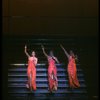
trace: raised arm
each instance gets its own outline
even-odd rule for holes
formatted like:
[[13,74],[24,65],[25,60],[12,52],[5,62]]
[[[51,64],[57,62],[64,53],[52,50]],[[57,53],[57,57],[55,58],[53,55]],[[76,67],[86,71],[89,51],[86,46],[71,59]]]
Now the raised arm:
[[30,56],[27,51],[27,46],[25,44],[25,48],[24,51],[27,57],[31,57]]
[[63,50],[65,53],[65,54],[68,58],[68,60],[70,56],[61,44],[60,45],[60,46]]
[[44,49],[44,47],[45,46],[41,45],[44,55],[48,58],[48,56]]

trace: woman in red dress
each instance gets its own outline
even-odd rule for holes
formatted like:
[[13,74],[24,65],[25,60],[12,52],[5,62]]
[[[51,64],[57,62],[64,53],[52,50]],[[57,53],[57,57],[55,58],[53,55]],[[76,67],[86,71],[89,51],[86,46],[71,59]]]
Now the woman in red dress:
[[27,88],[30,88],[31,92],[32,90],[36,90],[36,65],[38,60],[35,56],[35,52],[33,50],[32,52],[32,56],[29,55],[27,51],[27,46],[25,46],[25,53],[28,58],[28,66],[27,70],[28,82],[26,85]]
[[71,50],[69,55],[62,45],[60,45],[63,50],[64,50],[65,54],[68,58],[68,66],[67,70],[69,78],[69,83],[71,88],[75,88],[80,87],[80,85],[77,77],[77,73],[76,64],[75,60],[77,59],[72,51]]
[[58,90],[57,89],[58,84],[57,75],[57,69],[55,64],[56,62],[59,63],[59,62],[56,57],[55,58],[52,51],[50,51],[50,55],[47,55],[45,51],[43,46],[41,46],[44,54],[47,58],[49,66],[48,69],[48,74],[49,88],[50,92]]

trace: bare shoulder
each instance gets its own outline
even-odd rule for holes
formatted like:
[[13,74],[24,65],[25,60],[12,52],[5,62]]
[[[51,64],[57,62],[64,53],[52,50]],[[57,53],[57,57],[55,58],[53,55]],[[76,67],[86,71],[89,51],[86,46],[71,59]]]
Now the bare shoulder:
[[54,59],[57,59],[57,57],[53,56]]
[[54,56],[54,58],[58,59],[57,58],[57,57]]
[[36,57],[33,58],[36,60],[38,60],[38,58]]

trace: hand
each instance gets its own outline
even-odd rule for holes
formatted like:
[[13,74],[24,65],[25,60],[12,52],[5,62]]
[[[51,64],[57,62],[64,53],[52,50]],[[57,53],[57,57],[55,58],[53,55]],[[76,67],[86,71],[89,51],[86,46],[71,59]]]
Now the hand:
[[44,47],[45,46],[41,45],[42,49],[44,49]]
[[26,44],[25,46],[25,50],[27,48]]
[[64,51],[64,48],[61,43],[60,46]]
[[60,47],[63,48],[62,44],[60,44]]

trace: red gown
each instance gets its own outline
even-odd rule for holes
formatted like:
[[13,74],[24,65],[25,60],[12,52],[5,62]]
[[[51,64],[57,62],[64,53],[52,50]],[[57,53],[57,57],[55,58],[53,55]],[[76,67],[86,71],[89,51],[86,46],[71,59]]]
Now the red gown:
[[[28,68],[27,68],[27,75],[28,75],[28,85],[29,85],[29,87],[33,88],[33,90],[36,90],[36,67],[35,66],[33,57],[31,57],[28,59]],[[31,75],[31,81],[30,81],[30,75]],[[29,84],[31,84],[31,86]],[[31,82],[31,83],[30,83]]]
[[74,88],[79,87],[80,87],[80,86],[77,76],[77,72],[75,60],[76,59],[72,58],[72,56],[70,56],[67,70],[68,72],[69,81],[70,87]]
[[49,85],[49,89],[51,92],[55,84],[57,86],[58,83],[57,80],[51,78],[50,75],[53,73],[56,78],[57,78],[57,69],[55,65],[55,60],[51,58],[48,59],[49,64],[48,71],[48,77]]

